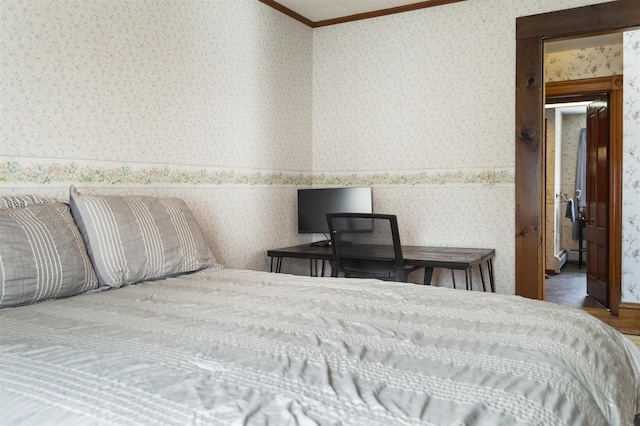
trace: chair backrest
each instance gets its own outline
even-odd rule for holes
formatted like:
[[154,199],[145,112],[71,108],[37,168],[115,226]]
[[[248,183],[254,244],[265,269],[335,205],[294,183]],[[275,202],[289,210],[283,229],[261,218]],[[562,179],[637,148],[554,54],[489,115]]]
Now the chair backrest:
[[401,273],[404,269],[404,262],[398,229],[397,217],[395,215],[359,213],[331,213],[326,215],[332,243],[333,256],[332,267],[332,275],[336,276],[339,271],[348,276],[370,276],[403,281],[407,278]]

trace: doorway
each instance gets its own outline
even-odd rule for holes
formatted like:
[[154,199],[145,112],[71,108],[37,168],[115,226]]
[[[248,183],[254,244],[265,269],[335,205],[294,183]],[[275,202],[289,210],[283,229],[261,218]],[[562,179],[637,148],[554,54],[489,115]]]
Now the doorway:
[[[544,40],[577,37],[621,31],[640,27],[640,11],[635,0],[620,0],[589,6],[518,18],[516,22],[516,143],[516,222],[515,237],[516,259],[516,293],[529,298],[544,299],[544,252],[542,244],[544,240],[544,228],[541,224],[544,206],[544,178],[541,172],[543,153],[541,146],[543,123],[544,82],[543,73],[543,44]],[[610,285],[613,293],[611,311],[617,316],[620,303],[621,266],[610,264]],[[611,220],[621,221],[622,191],[611,193],[613,209],[617,209]],[[609,248],[610,258],[621,262],[621,247],[614,245]],[[616,188],[622,188],[622,177],[619,169],[613,174],[611,183]],[[620,147],[613,147],[611,157],[621,156]],[[621,241],[621,235],[613,235],[610,241]],[[621,131],[622,123],[614,123],[612,127]],[[618,232],[616,227],[610,227],[612,233]]]
[[566,306],[598,308],[599,304],[587,294],[586,251],[584,241],[586,198],[586,144],[587,106],[591,101],[563,103],[554,103],[552,99],[548,99],[545,108],[546,142],[546,159],[545,163],[546,183],[545,231],[546,236],[545,249],[545,297],[547,301]]
[[[611,213],[609,176],[623,165],[610,163],[608,154],[617,135],[610,132],[610,118],[609,107],[610,90],[602,93],[577,93],[556,97],[548,97],[545,109],[546,137],[546,197],[545,292],[546,300],[566,306],[609,309],[609,267],[608,246],[622,243],[609,240],[609,217]],[[565,100],[578,97],[589,101],[565,103]],[[616,114],[621,110],[614,108]]]
[[[545,98],[547,103],[559,106],[569,103],[575,104],[579,102],[587,105],[584,120],[585,126],[591,128],[587,133],[592,154],[589,158],[604,152],[604,161],[587,161],[587,170],[592,162],[596,165],[586,172],[587,178],[580,196],[586,202],[583,209],[575,209],[576,214],[584,211],[584,221],[577,217],[577,227],[569,228],[571,233],[578,238],[583,237],[584,253],[576,253],[580,264],[580,254],[584,254],[585,268],[584,284],[589,297],[581,299],[586,307],[602,307],[614,310],[615,300],[620,297],[618,291],[620,285],[610,285],[611,276],[618,277],[621,259],[612,257],[616,250],[609,250],[621,245],[622,224],[621,219],[621,204],[613,202],[615,194],[621,194],[621,180],[618,176],[622,168],[622,153],[623,76],[617,75],[607,77],[573,80],[549,83],[545,85]],[[607,105],[606,124],[599,126],[588,118],[603,102]],[[577,287],[583,282],[578,270],[569,266],[564,285]],[[570,197],[577,203],[576,193],[566,186],[559,191],[561,201],[567,201]],[[545,300],[551,300],[556,296],[562,299],[576,301],[578,296],[574,294],[550,294],[548,298],[545,291]],[[549,274],[552,285],[557,284]],[[600,216],[596,227],[596,215]],[[598,139],[602,146],[598,147]],[[563,280],[559,276],[555,280]],[[544,272],[549,272],[546,266]],[[546,171],[546,164],[542,169]]]

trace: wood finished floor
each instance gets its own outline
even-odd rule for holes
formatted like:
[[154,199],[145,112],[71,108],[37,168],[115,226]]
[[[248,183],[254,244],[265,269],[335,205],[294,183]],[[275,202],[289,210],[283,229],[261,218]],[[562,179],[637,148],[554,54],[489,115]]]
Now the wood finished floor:
[[593,299],[587,295],[586,282],[586,273],[585,266],[578,268],[577,263],[568,263],[563,266],[560,273],[555,275],[551,275],[545,280],[546,284],[546,300],[555,303],[565,306],[583,307],[592,308],[601,308],[601,306]]
[[[612,327],[619,330],[619,321],[618,317],[614,316],[586,294],[586,272],[584,266],[578,269],[578,265],[573,263],[567,263],[562,269],[560,274],[550,276],[546,281],[546,300],[555,303],[565,306],[579,307],[591,314]],[[633,343],[640,348],[640,336],[625,334]]]
[[[619,330],[619,318],[610,314],[608,310],[597,308],[581,308],[584,310],[614,328]],[[640,336],[636,335],[625,334],[625,336],[631,340],[639,349],[640,347]]]

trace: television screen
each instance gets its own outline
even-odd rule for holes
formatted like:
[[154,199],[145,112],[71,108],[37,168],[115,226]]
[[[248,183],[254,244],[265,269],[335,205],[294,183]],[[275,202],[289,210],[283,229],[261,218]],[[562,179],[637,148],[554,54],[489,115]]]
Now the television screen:
[[336,188],[298,189],[298,233],[329,233],[325,213],[372,213],[372,193],[371,188],[357,188]]

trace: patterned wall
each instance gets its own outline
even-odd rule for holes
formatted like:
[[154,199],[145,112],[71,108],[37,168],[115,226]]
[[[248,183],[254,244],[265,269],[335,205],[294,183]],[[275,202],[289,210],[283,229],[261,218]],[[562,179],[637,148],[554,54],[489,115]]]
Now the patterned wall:
[[623,131],[624,143],[623,166],[623,233],[622,262],[623,271],[622,301],[640,303],[640,158],[640,30],[627,32],[624,35],[624,84]]
[[[402,175],[409,171],[419,170],[428,175],[435,171],[443,171],[463,179],[447,179],[445,188],[428,185],[404,185],[401,190],[388,187],[383,196],[388,197],[396,191],[404,197],[377,199],[384,211],[415,217],[416,231],[406,237],[408,243],[496,248],[497,290],[507,293],[515,292],[514,226],[514,123],[515,17],[585,5],[595,1],[558,1],[516,2],[508,0],[471,0],[463,2],[370,20],[315,29],[314,36],[313,168],[316,173],[358,176],[375,172]],[[493,184],[477,176],[480,170],[509,177]],[[439,276],[439,285],[450,286],[447,276]]]
[[86,2],[68,1],[23,1],[7,0],[0,3],[0,49],[2,53],[0,91],[2,155],[85,160],[98,160],[279,170],[311,170],[311,29],[253,0],[159,2],[148,0],[128,2],[91,0]]
[[599,46],[598,47],[551,53],[545,55],[545,81],[549,82],[562,81],[572,79],[594,78],[615,75],[619,75],[623,73],[623,46],[620,44],[617,45]]
[[3,0],[0,4],[0,178],[3,193],[37,192],[67,198],[68,185],[74,183],[84,190],[118,193],[149,193],[187,198],[205,231],[219,261],[229,267],[264,269],[269,265],[264,251],[271,247],[298,243],[295,227],[295,186],[311,184],[312,29],[254,0],[161,2],[140,0],[130,2],[91,0],[29,1]]
[[[295,189],[303,185],[374,185],[374,209],[399,214],[405,243],[496,247],[497,254],[495,266],[499,292],[514,293],[513,147],[515,47],[515,17],[590,4],[606,0],[545,0],[531,3],[506,0],[475,0],[313,30],[255,0],[158,2],[146,0],[119,2],[61,0],[56,2],[7,0],[0,3],[0,141],[0,181],[4,192],[40,191],[64,195],[70,182],[90,190],[182,195],[194,206],[220,261],[230,267],[268,269],[265,249],[304,241],[295,232]],[[449,285],[447,275],[435,277],[441,285]]]

